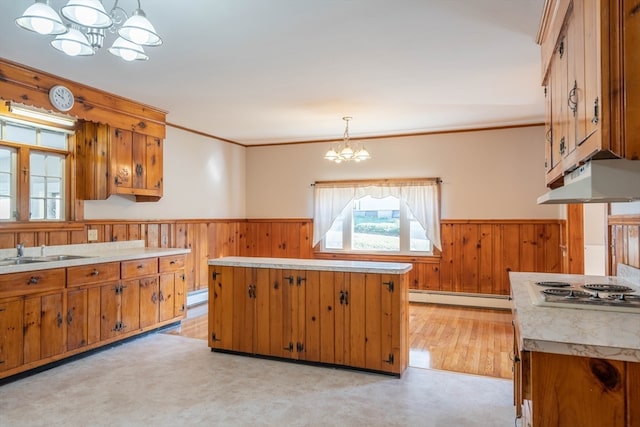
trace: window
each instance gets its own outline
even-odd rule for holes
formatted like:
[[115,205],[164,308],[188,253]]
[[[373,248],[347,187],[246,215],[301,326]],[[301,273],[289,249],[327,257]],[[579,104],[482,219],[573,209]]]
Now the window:
[[417,221],[406,204],[396,197],[390,196],[379,199],[367,196],[351,201],[334,222],[323,240],[323,250],[330,251],[360,252],[373,253],[432,253],[431,243],[427,237],[425,228]]
[[66,159],[68,155],[68,131],[51,127],[0,116],[0,221],[38,221],[65,220],[67,199],[66,194]]
[[322,251],[335,252],[401,254],[431,254],[434,248],[440,248],[439,199],[439,180],[434,179],[418,180],[368,181],[355,181],[331,183],[316,183],[314,191],[314,247],[318,242]]

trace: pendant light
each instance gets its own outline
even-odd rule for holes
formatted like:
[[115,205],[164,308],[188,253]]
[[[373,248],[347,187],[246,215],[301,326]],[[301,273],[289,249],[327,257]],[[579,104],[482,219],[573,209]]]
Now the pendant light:
[[99,0],[69,0],[67,4],[60,9],[61,14],[70,21],[81,26],[89,28],[109,28],[113,23],[111,17],[107,13],[102,4]]
[[346,123],[342,142],[334,146],[333,144],[324,156],[325,159],[339,164],[339,163],[352,161],[359,162],[369,159],[371,157],[369,153],[363,145],[352,147],[349,134],[349,121],[353,118],[347,116],[342,118]]
[[90,56],[95,54],[95,52],[88,40],[87,37],[76,28],[69,28],[68,32],[57,36],[51,43],[54,48],[70,56]]
[[142,9],[140,0],[130,0],[137,3],[137,8],[129,15],[119,4],[122,0],[113,0],[113,6],[109,9],[105,9],[104,0],[67,0],[64,6],[60,8],[60,16],[49,4],[49,0],[35,0],[15,22],[20,27],[44,35],[50,35],[57,36],[49,43],[57,50],[71,56],[92,56],[103,47],[108,32],[117,35],[116,39],[108,50],[112,54],[121,58],[126,61],[144,61],[149,59],[142,46],[158,46],[162,44],[162,40]]
[[63,23],[60,17],[54,9],[49,6],[49,0],[40,0],[28,7],[25,11],[19,18],[15,19],[16,24],[21,28],[44,35],[57,35],[67,32],[67,28]]
[[133,14],[122,26],[118,31],[119,36],[131,42],[144,46],[158,46],[162,44],[162,39],[159,37],[150,21],[146,17],[145,12],[139,8],[134,10]]

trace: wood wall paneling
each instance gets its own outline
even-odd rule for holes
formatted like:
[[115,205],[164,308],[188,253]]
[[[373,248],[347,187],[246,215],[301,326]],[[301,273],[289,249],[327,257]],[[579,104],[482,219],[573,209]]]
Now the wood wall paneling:
[[[12,228],[0,231],[0,247],[9,248],[21,242],[28,246],[80,243],[87,243],[87,230],[98,230],[98,242],[143,239],[148,247],[178,247],[191,249],[185,265],[189,292],[207,287],[207,259],[224,256],[259,256],[263,257],[385,260],[413,263],[414,267],[409,276],[410,288],[415,290],[505,295],[509,293],[508,271],[561,272],[562,254],[560,247],[562,220],[443,220],[442,225],[443,251],[438,256],[430,257],[347,256],[339,254],[322,254],[314,252],[310,245],[313,225],[311,219],[278,219],[196,220],[160,220],[150,221],[94,220],[78,223],[68,231],[52,227],[34,230]],[[625,228],[615,232],[636,243],[635,250],[618,251],[624,258],[638,261],[638,226],[632,229]]]

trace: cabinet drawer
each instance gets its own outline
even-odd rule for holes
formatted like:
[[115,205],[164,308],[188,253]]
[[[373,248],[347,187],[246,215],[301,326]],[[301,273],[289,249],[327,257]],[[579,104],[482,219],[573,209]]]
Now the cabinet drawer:
[[174,272],[184,268],[185,262],[185,255],[177,255],[175,256],[168,256],[159,258],[159,273],[170,272]]
[[122,279],[134,278],[147,275],[156,274],[158,273],[158,258],[149,258],[145,259],[141,259],[121,262],[121,275]]
[[113,263],[94,264],[83,266],[71,267],[67,268],[67,286],[72,287],[95,283],[118,280],[120,277],[120,263],[115,262]]
[[54,290],[63,289],[65,285],[65,268],[60,269],[40,270],[34,271],[8,274],[0,276],[0,298],[29,294]]

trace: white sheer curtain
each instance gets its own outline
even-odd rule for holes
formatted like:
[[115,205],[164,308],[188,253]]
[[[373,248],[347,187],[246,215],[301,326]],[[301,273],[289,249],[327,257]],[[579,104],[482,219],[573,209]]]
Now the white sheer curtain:
[[379,198],[394,196],[406,204],[413,215],[426,231],[427,238],[431,241],[432,245],[441,250],[439,200],[440,202],[439,185],[439,180],[435,179],[427,180],[408,180],[404,182],[395,181],[375,183],[367,182],[360,182],[316,183],[314,189],[314,223],[313,246],[320,242],[335,220],[349,203],[353,200],[368,196]]

